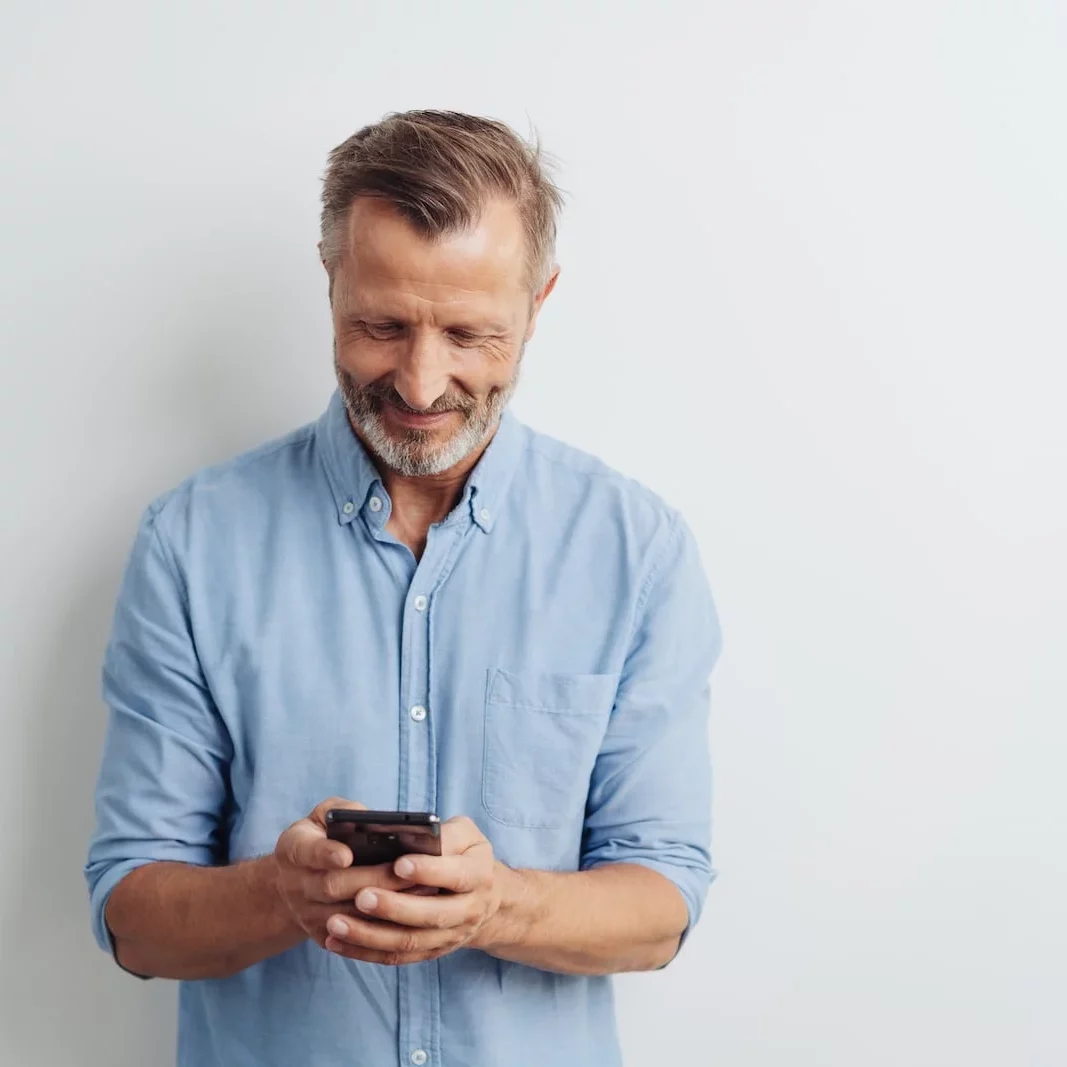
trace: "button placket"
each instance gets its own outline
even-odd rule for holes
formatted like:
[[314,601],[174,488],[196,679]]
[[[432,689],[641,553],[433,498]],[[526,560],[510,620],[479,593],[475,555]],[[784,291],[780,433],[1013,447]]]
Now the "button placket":
[[[434,613],[429,612],[432,597],[436,605],[456,554],[473,525],[454,522],[430,529],[425,551],[412,576],[404,612],[400,670],[401,692],[400,716],[407,716],[400,729],[400,757],[399,806],[410,810],[433,811],[438,807],[437,782],[436,728],[431,713],[431,625]],[[397,1051],[401,1062],[429,1065],[440,1059],[440,973],[437,959],[403,968],[398,976],[400,1013]]]

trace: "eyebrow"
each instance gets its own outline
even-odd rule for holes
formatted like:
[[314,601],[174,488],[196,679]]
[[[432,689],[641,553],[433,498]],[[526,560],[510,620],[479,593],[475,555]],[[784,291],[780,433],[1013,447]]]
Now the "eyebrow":
[[[398,322],[402,324],[406,324],[404,317],[375,309],[368,308],[360,311],[354,310],[344,315],[344,320],[349,323],[354,323],[365,321],[373,323],[378,322]],[[500,334],[508,332],[508,326],[494,321],[472,319],[465,322],[456,322],[442,328],[455,329],[468,330],[475,333]]]
[[469,329],[475,332],[494,333],[502,333],[507,332],[507,326],[495,322],[479,321],[473,321],[466,324],[459,324],[448,328]]

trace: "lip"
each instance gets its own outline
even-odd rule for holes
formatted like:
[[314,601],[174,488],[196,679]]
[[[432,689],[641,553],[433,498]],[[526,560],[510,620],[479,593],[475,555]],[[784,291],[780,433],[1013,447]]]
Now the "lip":
[[454,412],[450,411],[433,414],[414,414],[400,409],[387,402],[384,406],[388,416],[391,420],[408,429],[433,429],[444,423]]

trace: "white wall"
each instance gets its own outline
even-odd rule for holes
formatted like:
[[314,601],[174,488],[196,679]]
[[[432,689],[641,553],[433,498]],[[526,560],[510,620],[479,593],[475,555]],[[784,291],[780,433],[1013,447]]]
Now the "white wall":
[[331,388],[325,285],[315,255],[318,180],[328,148],[388,110],[440,105],[537,123],[571,194],[561,243],[564,277],[543,318],[517,406],[526,420],[597,452],[680,504],[699,533],[728,640],[716,685],[717,861],[722,870],[701,928],[672,970],[621,982],[621,1023],[630,1066],[1051,1067],[1067,1061],[1063,762],[1067,756],[1065,374],[1067,9],[1059,0],[663,3],[53,3],[4,3],[0,32],[2,292],[2,752],[0,756],[0,1064],[131,1067],[172,1061],[174,987],[123,978],[91,944],[81,870],[103,721],[96,676],[120,568],[142,505],[188,472],[315,416]]

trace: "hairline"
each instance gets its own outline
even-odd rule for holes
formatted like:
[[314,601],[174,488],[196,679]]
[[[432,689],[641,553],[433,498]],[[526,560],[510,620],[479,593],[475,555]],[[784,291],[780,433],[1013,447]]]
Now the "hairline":
[[[535,294],[547,284],[555,269],[554,247],[546,248],[542,263],[534,264],[531,260],[530,237],[519,199],[503,193],[483,196],[476,212],[465,225],[452,226],[433,232],[424,229],[405,215],[399,202],[386,194],[371,190],[356,193],[343,211],[334,213],[332,218],[324,221],[321,235],[320,254],[330,278],[331,293],[335,274],[347,249],[351,214],[356,201],[362,198],[379,200],[392,205],[404,223],[422,239],[432,244],[460,234],[472,233],[484,218],[487,208],[495,201],[507,204],[514,208],[520,219],[524,249],[524,271],[526,287]],[[337,239],[338,233],[343,233],[347,239],[343,242]]]

